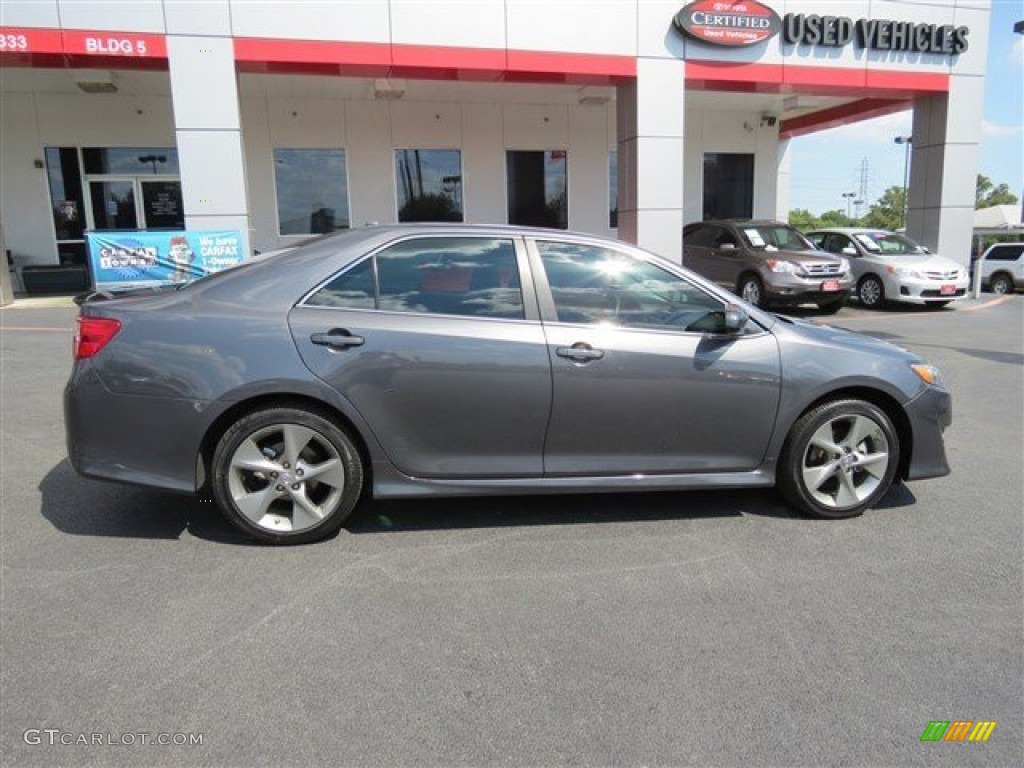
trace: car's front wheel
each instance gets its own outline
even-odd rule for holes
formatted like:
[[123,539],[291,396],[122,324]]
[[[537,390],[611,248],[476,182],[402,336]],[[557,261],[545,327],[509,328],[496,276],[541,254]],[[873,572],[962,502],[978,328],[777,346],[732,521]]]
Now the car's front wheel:
[[857,289],[858,300],[863,308],[877,308],[883,305],[885,298],[883,283],[876,277],[872,275],[868,275],[861,279]]
[[823,518],[846,518],[858,515],[878,501],[887,491],[895,476],[899,462],[899,442],[890,418],[877,406],[862,400],[844,399],[824,403],[804,414],[792,427],[782,454],[778,471],[778,489],[788,501],[802,511]]
[[766,308],[767,305],[762,281],[755,275],[747,274],[740,279],[737,290],[739,296],[749,303],[759,308]]
[[1014,286],[1012,278],[1008,275],[1004,273],[999,273],[991,278],[989,287],[992,292],[998,294],[1008,294],[1013,292]]
[[228,519],[243,531],[261,541],[277,544],[303,543],[327,537],[337,531],[356,505],[361,495],[364,474],[359,452],[350,436],[332,421],[317,413],[301,409],[278,407],[255,411],[240,418],[221,437],[213,456],[211,485],[216,502]]

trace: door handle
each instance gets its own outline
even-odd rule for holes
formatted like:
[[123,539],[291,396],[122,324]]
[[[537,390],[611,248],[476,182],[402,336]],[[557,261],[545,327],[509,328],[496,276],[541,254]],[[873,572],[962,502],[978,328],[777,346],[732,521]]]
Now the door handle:
[[310,339],[312,343],[336,349],[341,349],[363,345],[366,341],[363,337],[354,335],[345,329],[332,329],[326,333],[315,333],[311,335]]
[[588,362],[594,360],[602,359],[605,354],[603,350],[594,349],[588,344],[584,342],[578,342],[569,347],[560,347],[556,348],[556,354],[561,357],[569,359],[575,362]]

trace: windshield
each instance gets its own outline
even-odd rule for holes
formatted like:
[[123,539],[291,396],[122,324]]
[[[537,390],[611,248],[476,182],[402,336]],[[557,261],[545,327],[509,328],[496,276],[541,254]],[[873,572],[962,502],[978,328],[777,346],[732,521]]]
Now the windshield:
[[784,249],[794,251],[816,250],[813,244],[804,237],[798,230],[785,225],[780,224],[776,225],[740,225],[739,228],[750,247],[767,251]]
[[919,254],[924,252],[923,248],[911,240],[901,235],[882,231],[874,231],[854,234],[853,237],[867,250],[873,253],[887,256],[892,255],[900,255]]

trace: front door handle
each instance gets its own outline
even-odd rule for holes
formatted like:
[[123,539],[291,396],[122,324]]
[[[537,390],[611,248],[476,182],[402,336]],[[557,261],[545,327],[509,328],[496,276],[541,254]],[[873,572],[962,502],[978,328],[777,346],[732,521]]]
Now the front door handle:
[[558,356],[582,363],[603,358],[605,354],[603,350],[594,349],[588,344],[584,342],[578,342],[569,347],[559,347],[555,349]]
[[366,340],[362,337],[351,334],[348,330],[344,329],[335,328],[326,333],[315,333],[311,335],[310,339],[312,343],[336,349],[341,349],[363,345]]

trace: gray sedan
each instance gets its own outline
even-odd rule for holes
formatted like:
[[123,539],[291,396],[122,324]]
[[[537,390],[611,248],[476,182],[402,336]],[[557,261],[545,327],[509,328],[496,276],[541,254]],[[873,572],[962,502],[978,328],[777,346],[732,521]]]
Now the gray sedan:
[[181,492],[211,494],[224,514],[242,530],[267,543],[298,543],[328,537],[365,498],[776,486],[796,508],[819,517],[848,518],[874,505],[895,479],[919,480],[949,473],[941,434],[951,419],[950,397],[936,369],[900,348],[856,334],[767,314],[686,270],[622,243],[559,231],[455,225],[414,225],[354,229],[166,291],[86,302],[81,306],[73,370],[64,396],[70,462],[85,476]]

